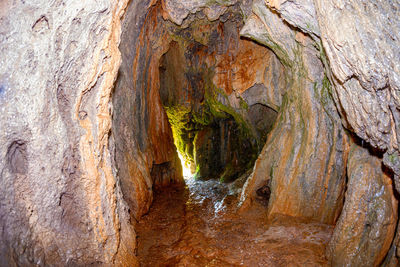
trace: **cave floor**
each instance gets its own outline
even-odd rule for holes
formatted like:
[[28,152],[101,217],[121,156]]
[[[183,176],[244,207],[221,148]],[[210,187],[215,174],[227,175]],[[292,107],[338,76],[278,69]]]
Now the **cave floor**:
[[196,181],[192,179],[186,181],[186,186],[166,188],[156,193],[153,204],[148,214],[142,217],[137,226],[138,244],[138,256],[141,266],[328,266],[324,254],[325,247],[331,236],[332,228],[326,225],[311,223],[306,224],[286,219],[267,223],[265,208],[260,205],[245,214],[238,215],[236,211],[237,203],[237,197],[229,194],[229,190],[226,184],[221,184],[217,181]]

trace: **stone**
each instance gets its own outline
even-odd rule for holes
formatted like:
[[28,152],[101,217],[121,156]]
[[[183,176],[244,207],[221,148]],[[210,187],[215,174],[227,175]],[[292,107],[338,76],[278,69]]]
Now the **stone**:
[[288,81],[286,91],[275,122],[262,151],[257,160],[252,174],[245,184],[241,197],[241,211],[249,209],[257,196],[257,190],[266,184],[270,184],[271,193],[268,206],[268,218],[272,219],[277,216],[283,215],[301,218],[308,221],[316,221],[329,224],[335,223],[341,211],[345,185],[345,168],[347,160],[348,139],[342,126],[329,92],[330,88],[329,82],[324,75],[324,70],[317,47],[312,39],[290,28],[278,15],[267,8],[262,1],[253,1],[253,8],[254,15],[250,17],[241,31],[242,35],[268,46],[273,50],[285,67],[285,73]]
[[128,1],[101,2],[63,1],[1,1],[0,8],[0,123],[2,130],[0,134],[0,243],[0,266],[31,266],[113,264],[137,265],[136,257],[131,253],[136,247],[135,235],[126,203],[122,197],[120,185],[114,173],[109,143],[112,111],[110,107],[112,89],[121,61],[118,47],[121,29],[120,21]]
[[378,1],[370,1],[366,3],[359,1],[324,1],[316,0],[315,5],[321,32],[321,38],[332,73],[332,80],[335,84],[334,97],[344,117],[349,128],[360,137],[375,147],[384,150],[399,150],[400,131],[399,124],[400,113],[399,115],[400,69],[397,63],[400,59],[398,34],[400,27],[400,22],[394,18],[400,17],[400,4],[395,1],[384,2]]
[[371,155],[367,149],[353,144],[350,152],[348,166],[348,181],[344,207],[336,226],[331,240],[328,246],[327,251],[328,258],[333,266],[380,266],[389,249],[393,239],[395,232],[397,220],[397,211],[398,203],[394,196],[391,177],[382,171],[382,162],[378,157]]
[[[169,40],[163,25],[155,22],[161,19],[161,8],[159,4],[148,9],[148,14],[144,13],[139,16],[136,12],[140,9],[147,8],[147,3],[131,5],[126,14],[121,43],[119,47],[122,54],[122,62],[113,94],[113,104],[114,112],[112,128],[112,136],[114,140],[115,154],[115,164],[118,169],[118,178],[120,179],[122,192],[131,210],[132,214],[137,220],[148,211],[153,199],[153,186],[184,182],[183,180],[180,163],[173,141],[172,133],[167,115],[162,106],[159,89],[160,85],[159,72],[159,62],[162,55],[168,48]],[[163,173],[155,172],[156,168]]]
[[290,0],[292,1],[284,0],[265,0],[266,4],[272,9],[279,13],[286,22],[298,28],[303,32],[313,35],[320,36],[320,32],[318,20],[313,0]]
[[239,1],[235,0],[226,0],[222,1],[214,0],[216,1],[200,0],[187,0],[183,1],[175,0],[163,0],[162,2],[163,4],[164,18],[170,20],[178,25],[182,25],[183,21],[192,13],[192,14],[204,9],[207,16],[210,21],[213,21],[217,19],[226,11],[226,7],[233,5]]

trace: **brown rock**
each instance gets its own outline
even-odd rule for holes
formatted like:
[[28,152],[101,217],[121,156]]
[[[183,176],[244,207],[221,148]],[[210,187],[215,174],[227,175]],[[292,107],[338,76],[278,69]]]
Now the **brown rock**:
[[263,83],[263,75],[271,60],[270,57],[274,56],[269,50],[248,40],[240,40],[238,43],[238,47],[234,47],[229,51],[233,51],[222,55],[216,55],[217,62],[215,71],[216,73],[213,80],[216,86],[223,89],[227,94],[231,94],[234,90],[241,94],[249,88],[258,83]]
[[[323,67],[316,50],[311,39],[304,35],[300,35],[293,30],[277,15],[271,11],[260,1],[255,1],[253,5],[253,12],[258,16],[252,16],[241,31],[243,35],[271,47],[285,66],[288,79],[288,87],[276,121],[264,147],[256,162],[253,173],[246,183],[241,196],[242,210],[248,209],[256,198],[256,190],[269,182],[271,191],[268,208],[268,217],[272,218],[281,214],[332,224],[336,221],[341,211],[345,182],[345,170],[348,142],[332,101],[329,95],[329,85],[324,77]],[[302,39],[301,43],[297,42],[296,37]]]
[[1,108],[0,121],[1,128],[0,143],[0,266],[33,266],[111,264],[115,262],[136,266],[136,258],[129,252],[135,249],[135,233],[131,224],[127,206],[122,197],[120,185],[113,172],[110,142],[111,116],[111,93],[121,60],[118,45],[120,38],[120,20],[128,1],[93,3],[74,1],[66,3],[62,1],[2,1],[0,9],[0,104]]
[[391,177],[382,171],[382,163],[380,159],[370,154],[366,149],[353,144],[349,157],[348,168],[348,183],[343,210],[336,226],[331,240],[327,249],[327,255],[331,262],[332,266],[379,266],[388,252],[395,233],[397,218],[397,201],[394,196]]
[[367,2],[353,1],[324,1],[316,0],[315,4],[321,32],[321,37],[333,76],[332,80],[335,85],[335,100],[344,116],[344,121],[352,131],[375,147],[386,150],[393,155],[394,150],[399,151],[400,133],[400,71],[399,67],[400,55],[399,51],[400,41],[398,35],[400,28],[400,21],[391,19],[400,17],[400,4],[396,1],[371,1]]
[[[124,197],[128,204],[134,217],[138,219],[147,211],[151,204],[154,184],[182,183],[183,179],[181,169],[167,116],[162,106],[159,90],[160,86],[159,64],[161,56],[168,48],[170,40],[166,32],[165,25],[158,23],[161,19],[161,5],[151,7],[145,17],[140,22],[140,27],[133,27],[137,22],[136,11],[137,6],[133,5],[126,15],[125,29],[120,46],[121,53],[124,57],[116,84],[113,96],[114,113],[113,120],[113,137],[115,141],[115,153],[118,175],[121,180],[121,186]],[[158,174],[155,169],[162,172]]]

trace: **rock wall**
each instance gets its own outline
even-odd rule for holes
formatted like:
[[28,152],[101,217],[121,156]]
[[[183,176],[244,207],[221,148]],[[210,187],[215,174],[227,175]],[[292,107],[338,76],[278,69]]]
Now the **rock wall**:
[[[161,18],[160,5],[154,5],[149,1],[137,3],[133,3],[128,7],[124,21],[121,39],[120,50],[122,54],[122,62],[113,94],[113,102],[114,112],[112,129],[115,148],[115,160],[123,194],[131,209],[132,213],[136,219],[148,211],[153,198],[152,191],[154,184],[176,183],[183,182],[181,168],[173,141],[171,129],[165,112],[162,107],[159,92],[159,61],[163,53],[168,49],[169,39],[164,26],[160,22]],[[160,172],[165,173],[161,176],[156,174]],[[151,171],[154,167],[153,176]]]
[[346,201],[344,207],[334,231],[332,238],[327,249],[327,254],[332,266],[380,266],[389,249],[393,239],[396,227],[397,220],[398,204],[393,193],[393,183],[391,177],[382,171],[382,163],[379,158],[370,154],[368,150],[353,143],[349,158],[348,168],[348,181],[346,195]]
[[[120,22],[129,1],[17,1],[5,0],[0,3],[0,225],[0,266],[87,265],[136,266],[134,221],[147,211],[152,200],[152,186],[181,182],[180,167],[172,140],[172,134],[159,95],[159,62],[172,40],[167,24],[176,23],[175,27],[187,28],[196,18],[225,22],[227,11],[233,7],[239,10],[246,22],[241,34],[270,48],[273,53],[247,40],[236,41],[230,38],[234,32],[225,31],[227,39],[220,49],[235,49],[235,53],[216,53],[214,83],[228,97],[219,99],[253,125],[259,124],[249,110],[268,107],[278,112],[277,120],[257,161],[253,172],[242,193],[242,208],[250,207],[260,187],[271,192],[268,207],[270,218],[282,214],[333,224],[340,214],[345,188],[345,175],[349,141],[341,124],[384,154],[382,162],[393,171],[396,188],[400,191],[400,167],[399,146],[400,128],[399,28],[400,7],[397,1],[323,1],[319,0],[213,1],[131,1],[124,15],[122,35]],[[379,264],[390,245],[395,217],[395,207],[388,177],[377,172],[381,161],[362,154],[363,161],[351,160],[348,169],[350,181],[344,208],[330,246],[331,262],[341,264],[338,254],[348,262]],[[343,230],[353,219],[367,222],[358,229],[355,248],[363,247],[360,255],[344,246],[349,235]],[[371,198],[377,203],[382,203],[382,208],[364,207],[372,218],[349,217],[360,199]],[[398,229],[385,264],[398,265],[400,233]],[[353,181],[365,176],[372,188],[384,188],[381,196],[354,186]],[[358,233],[366,229],[371,236],[379,232],[373,245]],[[206,26],[194,36],[199,43],[208,39]],[[361,174],[361,167],[369,168],[374,176]],[[383,211],[384,217],[375,218],[374,211]],[[250,115],[240,113],[247,104]],[[260,137],[264,131],[262,127],[256,134]]]
[[[176,145],[180,153],[191,166],[195,165],[196,177],[203,179],[218,178],[225,182],[238,177],[252,165],[276,117],[276,111],[280,105],[285,86],[284,72],[283,67],[272,51],[249,40],[240,39],[239,31],[243,23],[239,5],[233,4],[225,7],[218,17],[210,20],[204,7],[182,19],[182,25],[173,24],[167,20],[164,22],[172,40],[167,51],[160,60],[160,96],[171,124]],[[154,43],[158,45],[157,35],[153,35]],[[173,12],[167,9],[163,12]],[[171,19],[168,14],[164,16]]]
[[345,133],[331,98],[331,85],[325,74],[322,59],[322,47],[307,35],[288,26],[277,14],[273,12],[261,1],[253,1],[253,13],[247,21],[241,32],[243,36],[250,38],[269,47],[274,51],[286,68],[286,76],[288,80],[288,87],[278,114],[278,118],[256,163],[252,175],[246,183],[241,197],[242,209],[247,209],[256,198],[257,190],[265,186],[269,186],[271,191],[268,208],[270,218],[283,214],[326,223],[334,223],[340,213],[343,200],[345,181],[345,168],[347,159],[348,139]]
[[[300,0],[294,1],[280,0],[274,1],[255,1],[253,5],[253,13],[247,21],[242,33],[268,46],[276,53],[283,63],[290,65],[291,51],[293,47],[288,47],[288,40],[298,39],[289,35],[290,31],[279,28],[272,14],[278,14],[286,28],[304,33],[315,42],[315,47],[319,47],[320,57],[324,67],[326,77],[332,85],[330,92],[343,125],[363,139],[362,144],[368,144],[384,153],[383,162],[394,174],[393,178],[398,192],[400,166],[398,143],[399,130],[398,123],[399,113],[398,103],[399,71],[396,63],[399,57],[398,49],[399,45],[398,34],[400,23],[392,18],[399,16],[399,3],[372,1],[366,3],[359,1],[322,1]],[[257,161],[252,177],[248,181],[246,188],[242,195],[243,207],[248,206],[255,197],[257,188],[271,187],[271,197],[269,207],[270,216],[276,211],[290,215],[303,216],[308,210],[299,207],[292,199],[292,191],[297,196],[297,190],[305,183],[299,183],[297,187],[288,190],[286,186],[304,178],[297,179],[298,175],[290,173],[289,178],[276,178],[273,160],[266,152],[270,151],[285,151],[287,142],[283,142],[281,147],[270,148],[275,131],[284,127],[277,123],[269,138],[262,154]],[[391,236],[384,225],[375,230],[386,232],[385,246],[381,244],[370,247],[361,241],[365,245],[358,253],[359,246],[348,248],[345,262],[367,261],[374,265],[379,264],[385,253]],[[385,261],[386,266],[396,266],[400,255],[398,252],[399,232]],[[342,171],[346,163],[346,142],[339,142],[338,152],[342,155],[336,163]],[[392,226],[395,213],[388,204],[386,212],[382,219],[388,221]],[[277,205],[273,192],[281,180],[281,188],[289,192],[275,193],[282,197]],[[336,238],[345,240],[347,234],[339,226],[335,231]],[[356,209],[354,202],[346,201],[345,209]],[[340,262],[341,255],[332,253],[332,262]],[[278,159],[280,167],[286,161],[284,152]],[[380,196],[376,201],[386,203],[387,197]],[[368,191],[365,197],[374,198],[373,192]],[[387,195],[393,197],[394,193],[387,189]],[[302,51],[303,58],[312,58]],[[353,163],[352,168],[365,163]],[[298,161],[297,168],[302,168],[303,164]],[[380,174],[376,174],[375,179],[380,180]],[[374,168],[381,168],[377,162]],[[335,190],[342,186],[334,185]],[[296,170],[296,168],[288,168],[285,170]],[[280,133],[285,136],[285,130]],[[305,197],[309,192],[303,192]],[[324,189],[330,188],[325,184]],[[279,32],[273,29],[281,29]],[[279,141],[280,135],[276,135]]]
[[128,207],[123,200],[119,183],[114,174],[111,162],[109,143],[111,120],[110,94],[121,61],[118,46],[120,35],[120,18],[123,14],[127,1],[110,2],[106,1],[91,2],[73,1],[2,1],[0,5],[0,106],[2,111],[0,115],[0,226],[0,266],[82,265],[97,264],[117,264],[136,265],[135,256],[131,253],[135,248],[135,233],[129,221]]

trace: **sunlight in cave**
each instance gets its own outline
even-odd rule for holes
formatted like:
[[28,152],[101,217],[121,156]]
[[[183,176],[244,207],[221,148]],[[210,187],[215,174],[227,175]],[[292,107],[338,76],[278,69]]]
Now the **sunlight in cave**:
[[179,158],[181,162],[183,175],[185,179],[189,179],[193,177],[193,175],[192,173],[188,162],[186,162],[184,158],[179,151],[177,151],[178,153]]

